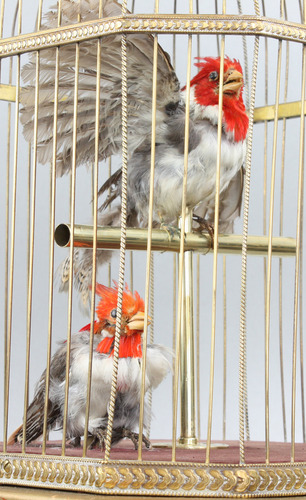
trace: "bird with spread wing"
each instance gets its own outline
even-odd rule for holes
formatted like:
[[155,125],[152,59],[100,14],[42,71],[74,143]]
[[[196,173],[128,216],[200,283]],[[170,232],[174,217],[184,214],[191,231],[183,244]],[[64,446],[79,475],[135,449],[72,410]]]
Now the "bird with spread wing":
[[[196,65],[199,71],[190,83],[190,114],[186,116],[186,86],[182,89],[167,53],[158,44],[155,161],[153,223],[174,223],[181,214],[185,141],[185,121],[189,119],[187,206],[195,210],[199,207],[208,223],[213,223],[216,181],[218,111],[219,93],[223,91],[220,187],[219,229],[223,232],[232,232],[234,221],[240,212],[243,183],[243,164],[245,157],[247,131],[249,122],[242,96],[244,82],[241,65],[237,60],[224,57],[224,80],[220,82],[220,58],[198,58]],[[127,38],[127,100],[128,148],[127,225],[147,227],[148,209],[151,153],[153,60],[154,38],[148,33],[128,33]],[[121,33],[102,36],[100,90],[99,161],[121,153],[122,142],[121,49]],[[95,124],[96,116],[97,54],[96,41],[88,40],[79,44],[79,59],[76,146],[76,166],[93,163],[95,156]],[[70,44],[60,48],[59,63],[56,170],[59,177],[72,169],[75,61],[75,44]],[[53,138],[55,73],[55,49],[41,51],[40,69],[38,119],[38,158],[41,163],[51,162],[54,137]],[[107,194],[100,208],[99,225],[119,226],[121,216],[121,169],[117,169],[100,189],[99,195]],[[35,58],[23,67],[22,75],[26,85],[22,93],[21,119],[26,139],[32,140],[34,127]],[[86,304],[92,277],[92,249],[76,249],[74,256],[74,281]],[[83,0],[77,3],[72,0],[62,0],[62,25],[98,18],[98,0]],[[103,0],[103,17],[121,16],[121,5],[114,0]],[[69,257],[60,268],[61,289],[66,288],[70,269]],[[46,16],[43,28],[55,27],[57,23],[57,11],[50,11]],[[110,258],[110,251],[98,250],[97,265]]]

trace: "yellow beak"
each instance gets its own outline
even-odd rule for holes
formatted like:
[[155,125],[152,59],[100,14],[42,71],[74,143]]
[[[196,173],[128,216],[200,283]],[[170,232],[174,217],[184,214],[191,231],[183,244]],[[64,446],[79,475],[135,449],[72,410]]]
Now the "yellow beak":
[[223,93],[226,94],[230,94],[234,93],[238,94],[243,84],[243,76],[239,71],[235,70],[229,70],[224,76]]
[[[144,312],[139,311],[128,321],[127,326],[128,326],[130,330],[139,330],[143,331],[144,330],[144,326],[145,314]],[[151,320],[151,319],[148,315],[148,324],[150,324]]]

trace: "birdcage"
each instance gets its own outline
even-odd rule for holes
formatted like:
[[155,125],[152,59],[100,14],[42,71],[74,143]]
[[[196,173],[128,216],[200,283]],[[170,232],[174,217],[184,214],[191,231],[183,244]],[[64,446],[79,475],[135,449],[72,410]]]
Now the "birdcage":
[[[16,6],[2,0],[0,13],[1,103],[1,213],[0,279],[2,350],[0,481],[4,492],[14,485],[106,494],[161,496],[292,496],[305,494],[306,470],[303,320],[303,236],[305,73],[306,69],[305,2],[226,1],[146,0],[116,3],[111,0],[58,0],[56,7],[43,0],[19,0]],[[220,82],[224,76],[226,57],[239,60],[244,72],[244,99],[249,121],[243,164],[239,164],[239,182],[233,195],[229,183],[222,189],[222,138],[225,132],[223,109],[224,91],[218,92],[213,193],[209,208],[190,193],[190,139],[194,131],[188,118],[180,132],[182,167],[180,185],[172,190],[173,199],[180,191],[181,211],[175,227],[156,223],[153,204],[159,185],[154,184],[155,167],[163,137],[160,132],[159,67],[162,62],[172,68],[185,90],[185,118],[192,113],[191,83],[198,70],[193,64],[208,56],[220,58]],[[116,411],[119,345],[125,283],[145,299],[139,398],[138,445],[124,439],[112,446],[112,430]],[[89,426],[96,310],[96,282],[111,287],[114,279],[117,283],[118,300],[112,371],[104,446],[88,447],[91,438]],[[87,321],[89,362],[84,391],[86,398],[83,439],[74,448],[67,440],[71,341]],[[127,195],[131,158],[129,146],[140,134],[149,135],[146,220],[137,225],[129,212]],[[107,102],[101,82],[109,60],[103,56],[110,40],[116,45],[120,87],[108,89],[116,103],[120,124],[109,132],[108,145],[113,155],[101,153],[100,145],[108,131],[105,117]],[[63,421],[60,432],[48,429],[49,391],[53,376],[51,360],[60,339],[66,354],[62,359]],[[26,436],[28,406],[33,397],[35,385],[44,369],[45,393],[40,415],[43,440],[10,444],[8,437],[19,425],[21,438]],[[146,391],[147,349],[154,342],[169,348],[171,370],[155,391]],[[140,77],[149,85],[150,118],[147,130],[140,120],[131,134],[131,89]],[[101,226],[99,188],[104,183],[104,197],[121,196],[121,214],[114,222]],[[135,62],[129,46],[132,39],[149,45],[150,74],[140,75],[148,69],[141,59]],[[238,200],[228,219],[225,194]],[[114,183],[119,168],[122,172],[120,190],[115,190]],[[138,78],[130,79],[130,66],[138,66]],[[142,446],[142,435],[151,440],[151,450]],[[78,267],[83,254],[87,256],[86,267]],[[177,112],[170,101],[168,117]],[[103,212],[112,217],[112,203]],[[112,150],[115,141],[121,142],[117,152]]]

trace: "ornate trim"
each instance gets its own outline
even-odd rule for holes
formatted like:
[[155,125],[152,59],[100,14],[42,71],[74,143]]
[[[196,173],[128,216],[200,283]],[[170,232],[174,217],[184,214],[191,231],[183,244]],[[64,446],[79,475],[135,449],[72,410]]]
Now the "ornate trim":
[[301,24],[287,22],[275,19],[253,16],[205,15],[156,15],[141,16],[129,15],[120,18],[116,17],[79,23],[74,25],[51,29],[4,39],[0,42],[0,57],[18,54],[44,48],[49,48],[92,39],[109,34],[120,33],[134,33],[138,32],[155,33],[192,33],[248,35],[258,35],[306,43],[306,27]]
[[78,459],[54,457],[53,461],[49,457],[13,455],[0,461],[0,484],[45,487],[66,489],[106,494],[155,495],[188,496],[231,496],[239,497],[293,495],[304,495],[306,491],[306,463],[241,466],[209,465],[185,463],[153,462],[101,462],[88,459]]

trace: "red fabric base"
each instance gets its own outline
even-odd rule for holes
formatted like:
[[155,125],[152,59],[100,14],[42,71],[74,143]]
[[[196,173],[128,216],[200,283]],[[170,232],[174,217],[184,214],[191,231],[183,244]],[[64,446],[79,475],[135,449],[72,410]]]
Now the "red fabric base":
[[[218,448],[212,447],[210,451],[210,463],[231,464],[239,464],[239,441],[229,441],[223,442],[219,441],[222,447]],[[152,441],[152,450],[147,450],[143,446],[142,461],[158,461],[160,462],[171,461],[171,441]],[[110,455],[110,460],[138,460],[138,454],[130,440],[123,440],[112,447]],[[258,464],[265,463],[266,459],[264,442],[254,442],[253,441],[245,443],[245,462],[251,464]],[[290,443],[280,443],[272,442],[270,445],[270,463],[279,463],[290,462],[291,454],[291,447]],[[206,459],[206,449],[187,449],[177,448],[176,457],[176,461],[181,462],[186,462],[205,463]],[[295,462],[306,462],[306,444],[302,443],[296,443],[295,448]],[[47,455],[61,455],[61,441],[53,441],[47,443]],[[67,445],[65,455],[71,457],[82,457],[82,447],[75,448]],[[37,443],[26,446],[26,453],[30,454],[41,455],[41,443]],[[87,457],[104,459],[104,452],[100,449],[87,450]],[[8,453],[21,453],[21,447],[18,443],[8,447]],[[2,451],[2,443],[0,443],[0,451]],[[159,447],[159,443],[167,446]]]

